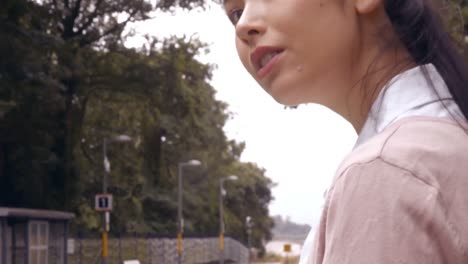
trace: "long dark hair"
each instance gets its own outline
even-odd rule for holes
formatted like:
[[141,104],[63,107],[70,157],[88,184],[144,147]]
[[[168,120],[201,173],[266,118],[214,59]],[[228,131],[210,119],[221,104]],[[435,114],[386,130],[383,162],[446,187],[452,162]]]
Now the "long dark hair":
[[[413,60],[416,64],[421,65],[432,63],[436,68],[446,83],[451,94],[466,118],[468,117],[468,69],[463,57],[453,39],[445,29],[439,14],[436,10],[436,7],[427,0],[384,0],[385,9],[394,29],[400,40],[409,52]],[[425,79],[429,79],[428,74]]]

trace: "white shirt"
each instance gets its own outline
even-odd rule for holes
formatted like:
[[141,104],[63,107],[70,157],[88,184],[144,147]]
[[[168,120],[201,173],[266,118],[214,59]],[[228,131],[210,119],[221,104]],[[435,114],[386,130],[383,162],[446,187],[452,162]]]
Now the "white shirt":
[[[366,121],[356,142],[356,146],[361,144],[373,136],[379,133],[389,125],[402,118],[410,116],[422,116],[463,119],[463,114],[453,99],[442,77],[431,63],[427,65],[416,67],[406,71],[394,77],[380,93],[373,105]],[[425,68],[433,83],[433,88],[427,81],[423,73],[423,68]]]
[[[453,99],[442,77],[438,72],[434,65],[428,64],[410,69],[394,77],[382,90],[373,105],[356,142],[355,148],[364,142],[381,132],[388,126],[394,122],[402,118],[412,116],[423,116],[461,119],[465,119],[460,109]],[[303,247],[299,264],[309,264],[315,236],[315,231],[311,230],[308,235]],[[432,80],[433,88],[427,81],[423,73],[425,69]]]

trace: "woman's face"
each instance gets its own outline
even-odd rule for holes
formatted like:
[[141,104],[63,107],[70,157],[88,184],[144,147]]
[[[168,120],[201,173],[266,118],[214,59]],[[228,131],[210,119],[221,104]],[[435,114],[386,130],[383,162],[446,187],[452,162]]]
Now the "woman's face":
[[265,90],[279,102],[286,105],[295,105],[311,102],[332,106],[345,93],[343,84],[351,81],[352,63],[355,58],[357,39],[355,35],[358,29],[351,1],[347,0],[225,0],[224,4],[227,15],[235,27],[236,33],[236,45],[239,56],[243,64],[248,71]]

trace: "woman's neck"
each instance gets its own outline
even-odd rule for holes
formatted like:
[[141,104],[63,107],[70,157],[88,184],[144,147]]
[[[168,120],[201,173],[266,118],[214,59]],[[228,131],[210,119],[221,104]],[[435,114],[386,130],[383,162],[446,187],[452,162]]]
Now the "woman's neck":
[[381,92],[392,79],[399,74],[409,69],[413,68],[417,65],[410,57],[409,53],[403,47],[398,47],[379,54],[374,55],[372,59],[367,62],[355,76],[355,84],[349,92],[349,96],[345,98],[345,103],[340,111],[342,116],[348,120],[353,126],[357,133],[359,134],[367,118],[371,108]]

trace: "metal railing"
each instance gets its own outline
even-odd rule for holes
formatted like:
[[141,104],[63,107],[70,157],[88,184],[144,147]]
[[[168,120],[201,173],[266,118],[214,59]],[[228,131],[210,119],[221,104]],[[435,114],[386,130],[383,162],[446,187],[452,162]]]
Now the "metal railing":
[[[152,236],[143,237],[134,235],[136,236],[124,236],[110,237],[108,241],[108,264],[121,264],[123,261],[133,259],[139,260],[141,264],[173,264],[177,263],[177,240],[174,238],[159,238]],[[220,255],[219,242],[218,238],[185,238],[183,241],[182,264],[197,264],[218,263]],[[99,237],[93,238],[77,236],[71,238],[70,245],[68,252],[68,264],[97,264],[101,263],[101,241]],[[230,238],[225,238],[224,243],[225,251],[224,255],[226,260],[225,263],[232,263],[245,264],[249,263],[249,253],[247,247],[235,240]]]

